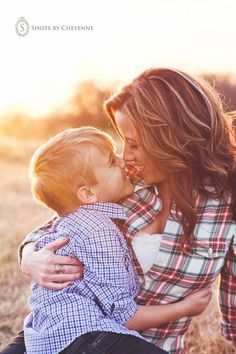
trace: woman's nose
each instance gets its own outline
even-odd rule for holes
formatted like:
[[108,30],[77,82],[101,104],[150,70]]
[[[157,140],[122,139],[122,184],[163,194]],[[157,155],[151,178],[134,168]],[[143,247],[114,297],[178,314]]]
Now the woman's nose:
[[123,158],[125,162],[130,162],[134,161],[134,155],[132,154],[127,154],[123,155]]
[[125,146],[123,153],[123,158],[125,161],[126,162],[130,162],[134,160],[134,154],[126,147]]

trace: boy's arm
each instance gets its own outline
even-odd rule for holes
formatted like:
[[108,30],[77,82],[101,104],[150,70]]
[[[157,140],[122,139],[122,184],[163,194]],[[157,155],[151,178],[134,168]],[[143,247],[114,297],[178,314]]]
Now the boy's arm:
[[127,262],[124,261],[124,252],[118,239],[113,230],[105,229],[101,229],[88,237],[84,242],[84,246],[74,244],[72,248],[76,251],[76,256],[84,260],[84,280],[96,297],[98,303],[103,311],[107,316],[111,317],[117,322],[124,325],[129,329],[142,330],[158,326],[163,323],[176,320],[186,316],[194,316],[200,313],[205,309],[211,298],[211,289],[206,289],[202,290],[185,298],[184,300],[169,305],[147,306],[138,306],[134,299],[137,294],[137,285],[130,283],[130,270]]

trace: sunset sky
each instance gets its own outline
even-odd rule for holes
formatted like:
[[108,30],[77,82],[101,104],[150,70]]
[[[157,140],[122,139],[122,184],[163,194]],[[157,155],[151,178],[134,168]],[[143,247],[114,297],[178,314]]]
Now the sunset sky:
[[[0,102],[0,116],[5,116],[17,111],[35,117],[48,114],[66,102],[79,82],[92,78],[99,85],[104,86],[124,83],[143,70],[151,66],[171,66],[191,72],[230,72],[236,75],[236,51],[235,47],[236,29],[235,22],[236,4],[235,0],[121,0],[117,1],[107,0],[14,0],[1,0],[0,7],[1,63],[0,68],[1,97]],[[75,31],[31,30],[31,25],[50,27],[55,26],[93,26],[93,31]],[[23,16],[28,21],[31,31],[24,37],[20,37],[15,30],[16,21]]]

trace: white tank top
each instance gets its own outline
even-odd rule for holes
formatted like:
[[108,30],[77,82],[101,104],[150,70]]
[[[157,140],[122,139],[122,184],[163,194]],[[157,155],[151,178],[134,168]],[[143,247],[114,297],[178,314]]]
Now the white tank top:
[[140,232],[133,238],[133,239],[131,243],[136,256],[139,263],[142,269],[144,274],[148,272],[151,268],[155,262],[160,246],[162,238],[162,234],[151,234]]

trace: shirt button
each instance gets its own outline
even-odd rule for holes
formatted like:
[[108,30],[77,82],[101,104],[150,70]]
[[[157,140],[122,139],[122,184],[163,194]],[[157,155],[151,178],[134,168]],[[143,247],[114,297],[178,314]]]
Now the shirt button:
[[145,285],[146,289],[151,289],[151,287],[153,283],[152,279],[145,279]]
[[195,189],[192,193],[192,197],[195,198],[197,195],[197,191]]
[[210,257],[213,253],[213,249],[210,247],[208,250],[208,254]]

